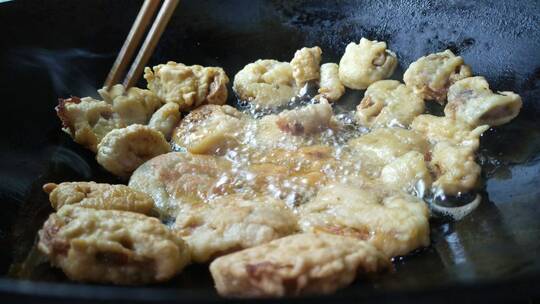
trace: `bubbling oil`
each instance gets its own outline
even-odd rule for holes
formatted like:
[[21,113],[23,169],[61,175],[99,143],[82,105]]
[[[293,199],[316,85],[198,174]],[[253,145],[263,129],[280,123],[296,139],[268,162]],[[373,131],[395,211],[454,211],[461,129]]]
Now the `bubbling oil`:
[[[220,148],[213,154],[225,159],[231,164],[231,168],[216,179],[215,188],[225,187],[239,193],[249,196],[267,195],[282,200],[292,209],[308,202],[317,194],[319,188],[329,183],[348,183],[366,179],[378,184],[380,188],[387,192],[406,192],[424,200],[431,208],[434,216],[443,215],[459,219],[475,208],[464,208],[460,204],[443,206],[438,203],[446,198],[441,189],[433,188],[421,179],[416,180],[406,189],[390,189],[378,179],[383,166],[373,166],[368,159],[355,155],[355,149],[349,145],[350,140],[369,134],[371,130],[356,123],[355,112],[343,107],[334,107],[330,127],[313,134],[294,135],[278,129],[274,121],[280,111],[261,111],[244,103],[240,109],[245,115],[242,119],[242,126],[235,130],[231,136],[236,141],[234,145]],[[298,109],[319,102],[317,98],[301,96],[293,98],[284,109]],[[407,128],[397,123],[386,127],[392,129]],[[175,146],[177,151],[185,150],[185,147]],[[212,200],[220,194],[206,196]],[[450,211],[457,207],[455,215]],[[185,126],[189,129],[196,126]]]

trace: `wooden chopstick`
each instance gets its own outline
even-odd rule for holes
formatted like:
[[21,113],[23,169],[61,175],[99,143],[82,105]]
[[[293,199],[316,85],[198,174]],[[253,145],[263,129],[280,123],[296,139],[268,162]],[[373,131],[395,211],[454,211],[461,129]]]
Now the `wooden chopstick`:
[[165,0],[152,26],[149,31],[147,36],[138,54],[130,68],[124,81],[124,86],[128,88],[134,85],[139,80],[144,68],[153,52],[175,9],[179,2],[179,0]]
[[145,0],[127,37],[108,75],[104,84],[105,89],[119,82],[121,76],[125,71],[133,56],[136,49],[140,44],[140,42],[149,24],[157,9],[160,0]]

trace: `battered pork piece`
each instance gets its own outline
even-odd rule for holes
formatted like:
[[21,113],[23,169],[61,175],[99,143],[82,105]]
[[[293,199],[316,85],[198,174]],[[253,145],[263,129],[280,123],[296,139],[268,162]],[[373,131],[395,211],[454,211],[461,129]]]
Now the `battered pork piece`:
[[290,63],[267,59],[261,60],[261,59],[247,65],[235,75],[234,80],[233,88],[239,99],[249,102],[259,109],[268,109],[280,107],[288,103],[298,92],[298,88],[293,77],[293,69]]
[[436,176],[433,186],[436,190],[435,192],[441,191],[446,195],[457,195],[461,193],[466,193],[476,188],[478,184],[481,171],[481,167],[475,162],[475,155],[473,150],[466,146],[454,145],[448,142],[440,142],[435,145],[432,150],[432,159],[430,164]]
[[292,134],[294,133],[284,131],[279,125],[284,125],[284,121],[279,119],[281,118],[277,115],[274,114],[270,115],[266,115],[259,119],[251,121],[247,126],[245,133],[246,135],[245,143],[250,147],[262,151],[273,150],[271,149],[281,148],[289,150],[293,150],[306,145],[308,141],[307,136],[299,136]]
[[318,80],[320,76],[320,65],[322,50],[317,46],[310,48],[305,47],[295,52],[294,57],[290,62],[292,69],[292,74],[295,81],[297,87],[302,87],[309,81],[314,80]]
[[416,117],[412,124],[412,129],[424,135],[430,142],[432,147],[429,164],[430,169],[434,174],[436,179],[433,185],[437,192],[442,192],[447,195],[456,195],[462,192],[464,193],[474,189],[478,184],[481,168],[475,161],[475,152],[479,147],[480,144],[479,139],[481,134],[490,127],[486,125],[473,127],[463,121],[451,119],[447,117],[439,117],[427,114]]
[[173,129],[177,126],[180,121],[181,117],[178,104],[174,103],[166,103],[153,114],[148,124],[149,127],[158,131],[162,133],[166,140],[170,140],[172,135]]
[[353,183],[332,183],[322,188],[314,199],[299,208],[300,219],[299,224],[303,232],[322,232],[351,237],[367,241],[377,248],[388,258],[406,254],[417,248],[429,245],[429,212],[425,203],[420,199],[402,192],[393,192],[385,190],[381,185],[355,182]]
[[448,88],[454,83],[459,80],[472,76],[472,71],[470,67],[464,63],[463,57],[455,56],[449,49],[442,52],[421,57],[416,61],[410,64],[409,68],[405,71],[403,79],[406,85],[410,87],[425,100],[434,100],[442,105],[446,100]]
[[121,126],[128,126],[132,124],[147,124],[154,112],[162,105],[163,101],[150,91],[134,87],[132,87],[126,90],[124,86],[120,84],[112,86],[108,91],[104,88],[98,90],[98,92],[105,102],[113,105],[113,113],[117,114],[116,118],[121,120]]
[[410,151],[394,160],[385,166],[381,171],[380,179],[386,186],[410,193],[412,193],[421,198],[423,197],[427,190],[431,188],[432,180],[430,173],[423,154],[416,151]]
[[491,91],[488,83],[484,77],[469,77],[456,82],[449,88],[448,95],[448,102],[444,111],[447,117],[457,120],[461,120],[473,126],[484,125],[497,126],[507,123],[518,115],[522,105],[521,97],[513,92],[500,92],[496,94]]
[[217,290],[220,295],[228,297],[272,297],[295,296],[313,294],[329,294],[350,284],[355,278],[357,274],[366,274],[388,269],[390,264],[375,248],[365,242],[347,237],[324,234],[317,234],[305,233],[286,237],[252,248],[218,258],[209,266]]
[[418,133],[413,131],[400,128],[379,128],[365,135],[352,139],[348,143],[348,147],[350,148],[352,161],[356,160],[360,165],[362,171],[366,174],[373,177],[378,177],[383,167],[403,155],[411,151],[416,151],[426,156],[429,149],[429,143]]
[[60,99],[59,104],[56,108],[57,114],[61,120],[63,125],[62,129],[72,137],[74,141],[95,152],[97,151],[97,146],[106,134],[115,129],[122,128],[134,124],[146,124],[155,110],[161,106],[161,100],[148,90],[143,90],[136,88],[131,88],[126,91],[122,85],[117,85],[112,87],[109,92],[103,89],[99,90],[104,100],[97,100],[90,97],[78,98],[80,97],[73,97],[66,99]]
[[154,206],[154,202],[152,198],[144,193],[130,188],[124,185],[115,185],[91,182],[63,182],[58,185],[53,183],[48,183],[43,186],[44,191],[49,194],[49,199],[52,206],[56,211],[66,205],[74,205],[87,208],[91,208],[103,210],[117,210],[128,211],[145,214],[149,215]]
[[209,201],[214,198],[231,192],[236,180],[231,171],[231,163],[224,158],[210,155],[197,155],[189,153],[172,152],[155,157],[142,165],[132,175],[129,182],[130,187],[150,195],[155,200],[156,208],[163,219],[175,217],[181,208]]
[[183,241],[157,219],[140,214],[124,211],[91,209],[66,205],[57,212],[52,214],[39,232],[39,239],[38,248],[46,255],[54,266],[61,268],[71,280],[87,282],[122,284],[145,284],[166,281],[181,271],[190,260],[189,250]]
[[104,101],[97,100],[89,97],[82,98],[76,97],[72,97],[67,99],[59,99],[59,105],[55,108],[58,116],[62,122],[62,130],[70,135],[76,143],[83,145],[86,148],[96,152],[97,146],[104,136],[113,129],[121,127],[120,122],[112,118],[113,111],[111,105]]
[[365,38],[361,38],[360,43],[356,44],[352,42],[348,44],[342,57],[339,64],[339,77],[342,83],[347,87],[354,89],[365,89],[374,82],[390,77],[394,71],[398,61],[395,53],[387,49],[386,42],[371,41]]
[[146,161],[158,155],[170,152],[170,147],[163,135],[159,132],[147,126],[139,125],[132,125],[128,127],[114,130],[106,135],[98,146],[98,150],[96,158],[98,163],[110,172],[122,178],[128,178],[134,170]]
[[206,204],[199,204],[185,208],[178,214],[174,228],[178,233],[189,245],[193,260],[200,263],[206,262],[224,254],[259,245],[290,234],[297,231],[297,219],[291,210],[287,207],[283,201],[267,196],[260,196],[252,198],[246,198],[241,195],[228,195],[211,200]]
[[320,80],[318,92],[321,96],[327,99],[328,101],[333,102],[337,101],[345,92],[345,87],[341,82],[339,78],[339,66],[334,63],[326,63],[320,66]]
[[424,112],[424,102],[421,97],[414,93],[411,89],[395,80],[381,80],[370,85],[364,94],[364,97],[356,109],[356,120],[362,125],[368,127],[375,127],[396,126],[407,127],[413,120],[417,116]]
[[322,99],[318,104],[311,104],[303,107],[291,110],[286,110],[280,113],[277,118],[276,123],[280,129],[284,132],[290,133],[294,135],[305,135],[320,132],[330,127],[333,114],[332,108],[326,100]]
[[183,148],[192,153],[197,154],[211,154],[220,155],[237,146],[241,143],[247,116],[230,106],[226,105],[221,106],[217,105],[205,105],[191,112],[185,117],[174,131],[172,142],[176,148]]
[[205,67],[198,65],[187,66],[181,63],[170,61],[165,64],[161,64],[153,67],[153,69],[146,67],[144,77],[148,83],[148,88],[158,96],[168,102],[174,102],[178,104],[181,110],[189,110],[197,107],[203,104],[223,104],[226,102],[228,93],[226,85],[230,82],[223,69],[219,67]]
[[423,114],[416,117],[410,127],[415,131],[425,136],[430,142],[433,145],[439,142],[445,141],[457,145],[470,148],[471,150],[476,151],[479,146],[479,138],[483,132],[490,128],[488,125],[479,126],[474,128],[463,121],[455,120],[442,116],[436,116],[428,114]]

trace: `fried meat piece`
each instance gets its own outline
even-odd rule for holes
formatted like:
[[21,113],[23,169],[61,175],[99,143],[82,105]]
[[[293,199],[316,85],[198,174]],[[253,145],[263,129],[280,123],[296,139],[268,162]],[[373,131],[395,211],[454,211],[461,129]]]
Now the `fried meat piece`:
[[166,281],[181,271],[190,260],[189,250],[184,242],[157,219],[131,212],[111,210],[98,210],[66,205],[57,212],[52,214],[39,232],[39,239],[38,248],[46,255],[54,266],[61,268],[66,275],[72,280],[86,282],[125,284],[130,285],[152,283]]
[[75,205],[86,208],[90,208],[104,210],[117,210],[128,211],[145,214],[149,214],[152,210],[154,206],[154,202],[152,198],[146,194],[123,185],[115,185],[91,182],[64,182],[59,184],[49,183],[44,185],[43,188],[49,195],[49,199],[52,206],[56,211],[64,206],[69,205]]
[[313,294],[329,294],[350,284],[358,274],[362,275],[376,272],[389,268],[389,261],[382,256],[375,248],[367,243],[353,238],[326,234],[319,234],[305,233],[286,237],[255,247],[218,258],[211,263],[210,269],[217,290],[220,295],[228,297],[272,297],[295,296]]

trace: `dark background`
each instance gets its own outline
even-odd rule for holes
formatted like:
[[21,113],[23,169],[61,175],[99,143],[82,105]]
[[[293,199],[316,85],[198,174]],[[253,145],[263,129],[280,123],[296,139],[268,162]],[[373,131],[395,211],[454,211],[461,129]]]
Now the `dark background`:
[[[481,156],[486,180],[484,200],[480,208],[458,223],[438,218],[432,222],[432,246],[416,254],[396,260],[396,272],[367,280],[361,279],[332,297],[316,298],[322,301],[356,300],[399,301],[421,303],[490,301],[494,302],[531,301],[540,294],[540,124],[537,117],[540,112],[540,2],[535,1],[208,1],[184,0],[178,7],[151,60],[150,65],[172,60],[183,63],[222,66],[231,79],[246,64],[260,58],[271,58],[289,62],[298,47],[321,45],[324,62],[338,61],[346,45],[363,37],[387,41],[391,49],[397,53],[400,63],[394,78],[399,79],[404,69],[419,56],[449,48],[466,59],[476,74],[486,76],[494,90],[512,90],[523,96],[524,106],[519,117],[510,124],[488,132],[483,136]],[[96,95],[95,90],[100,87],[143,1],[108,0],[76,1],[27,1],[12,1],[0,4],[0,92],[2,117],[0,121],[0,275],[0,302],[26,299],[39,302],[108,299],[112,301],[218,301],[206,266],[191,266],[175,280],[164,285],[133,288],[77,284],[67,282],[61,273],[38,261],[30,259],[32,267],[20,268],[31,249],[37,231],[51,210],[40,188],[45,181],[94,180],[104,182],[116,181],[97,166],[91,153],[72,143],[70,138],[62,133],[53,109],[59,97]],[[361,97],[361,92],[348,92],[342,104],[357,104]]]

